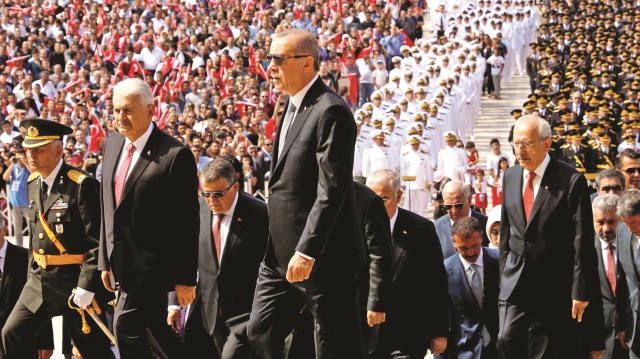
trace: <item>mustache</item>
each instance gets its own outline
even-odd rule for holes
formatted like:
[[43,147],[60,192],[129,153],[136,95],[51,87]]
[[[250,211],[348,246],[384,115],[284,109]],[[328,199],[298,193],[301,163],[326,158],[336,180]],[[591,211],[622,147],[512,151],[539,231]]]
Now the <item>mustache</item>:
[[616,234],[616,232],[614,231],[600,231],[597,235],[601,238],[606,238],[610,237],[615,238]]

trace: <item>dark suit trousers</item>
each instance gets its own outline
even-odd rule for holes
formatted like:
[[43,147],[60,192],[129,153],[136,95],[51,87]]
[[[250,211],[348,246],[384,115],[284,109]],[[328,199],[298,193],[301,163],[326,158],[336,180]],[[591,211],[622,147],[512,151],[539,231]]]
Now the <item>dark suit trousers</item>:
[[248,331],[254,358],[261,359],[283,358],[283,353],[285,340],[294,327],[301,311],[305,305],[310,310],[319,328],[319,335],[322,339],[317,346],[317,358],[343,358],[356,359],[365,357],[361,347],[359,326],[357,322],[356,303],[356,271],[345,270],[344,263],[326,263],[344,271],[341,275],[331,268],[319,268],[319,262],[314,266],[310,278],[302,282],[294,283],[287,283],[284,272],[267,264],[266,260],[261,264]]
[[184,358],[184,345],[181,339],[166,322],[167,312],[167,293],[142,291],[131,295],[120,291],[114,318],[114,333],[118,342],[121,359],[145,359],[152,358],[151,347],[155,350],[156,354],[163,359]]
[[219,318],[216,324],[213,335],[207,333],[203,324],[202,307],[202,300],[196,300],[193,305],[192,311],[187,320],[185,332],[185,349],[188,354],[183,357],[188,358],[199,358],[203,353],[207,353],[208,358],[215,359],[251,359],[251,353],[248,340],[245,334],[240,336],[229,330],[223,320]]
[[[536,357],[543,353],[542,358],[548,359],[579,358],[580,354],[577,337],[566,323],[575,319],[569,318],[550,318],[554,315],[541,316],[533,314],[522,306],[500,300],[499,305],[500,321],[497,348],[501,359]],[[535,341],[537,348],[531,348]]]
[[[20,359],[31,358],[35,347],[36,332],[53,317],[44,311],[44,303],[36,313],[32,313],[19,299],[2,330],[2,338],[6,354],[5,359]],[[76,310],[65,307],[61,312],[65,328],[69,331],[74,343],[84,358],[112,359],[109,340],[92,320],[86,315],[91,330],[89,334],[83,334],[81,316]],[[105,317],[103,313],[100,317],[104,321]]]

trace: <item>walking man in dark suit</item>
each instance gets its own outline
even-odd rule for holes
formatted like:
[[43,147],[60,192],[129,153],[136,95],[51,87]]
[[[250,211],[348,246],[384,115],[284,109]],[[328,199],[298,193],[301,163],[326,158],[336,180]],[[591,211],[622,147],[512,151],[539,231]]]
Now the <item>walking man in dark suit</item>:
[[592,205],[595,234],[595,246],[597,251],[600,288],[603,303],[605,338],[605,348],[602,358],[621,359],[629,358],[629,353],[626,343],[622,347],[623,340],[618,340],[618,332],[625,330],[619,327],[617,298],[619,283],[626,280],[624,274],[617,270],[618,264],[619,250],[616,232],[620,219],[616,213],[618,201],[618,195],[605,193],[593,199]]
[[[447,215],[438,218],[434,223],[436,231],[438,235],[444,258],[448,258],[456,253],[453,243],[451,230],[453,223],[459,219],[466,217],[472,217],[478,219],[482,228],[486,228],[487,216],[470,209],[470,187],[462,181],[458,180],[453,180],[446,183],[442,191],[443,203],[443,208],[447,211]],[[489,240],[487,234],[483,232],[483,239],[482,246],[489,246]]]
[[99,267],[105,287],[112,291],[118,290],[118,300],[114,318],[114,328],[121,358],[147,359],[151,357],[151,345],[161,358],[182,358],[182,343],[179,337],[166,323],[167,293],[175,289],[180,306],[186,306],[194,299],[197,271],[199,216],[197,168],[192,153],[181,143],[156,127],[151,121],[155,111],[151,89],[143,80],[127,79],[114,87],[114,117],[120,133],[110,136],[105,144],[102,187],[102,229],[100,237]]
[[[499,302],[500,316],[500,331],[498,341],[498,348],[501,358],[526,358],[527,354],[530,327],[538,325],[548,339],[544,355],[561,358],[577,358],[581,350],[597,352],[604,349],[604,337],[603,320],[591,320],[582,324],[582,316],[589,302],[599,291],[597,268],[597,258],[593,244],[592,214],[586,179],[573,168],[549,156],[548,152],[551,145],[551,130],[548,122],[536,115],[528,115],[520,118],[515,125],[513,142],[518,165],[509,168],[505,173],[503,184],[504,192],[501,221],[500,263],[501,279]],[[579,332],[588,333],[594,337],[584,341],[587,347],[579,348]],[[602,307],[593,306],[594,317],[602,317]],[[590,325],[589,330],[581,331],[579,327]]]
[[390,222],[393,244],[391,252],[391,268],[392,274],[391,293],[385,322],[380,325],[377,347],[371,356],[372,359],[393,358],[423,359],[429,349],[434,354],[441,354],[447,348],[447,336],[449,324],[447,307],[450,301],[447,290],[447,280],[438,239],[432,222],[417,214],[397,207],[402,195],[399,175],[391,170],[377,170],[367,178],[367,184],[384,202]]
[[95,299],[100,308],[105,308],[111,296],[102,286],[97,265],[100,209],[99,200],[99,182],[87,173],[66,164],[62,159],[62,137],[71,133],[72,129],[57,122],[39,119],[27,119],[22,124],[28,131],[22,146],[27,149],[27,158],[29,166],[33,171],[28,180],[29,226],[31,236],[28,271],[28,279],[2,330],[2,337],[6,358],[27,358],[31,356],[34,346],[34,333],[55,316],[62,315],[64,323],[80,353],[88,358],[111,358],[109,339],[94,325],[89,334],[82,333],[82,319],[77,311],[69,307],[68,302],[71,293],[75,289],[74,301],[77,306],[85,308]]
[[360,344],[360,333],[355,309],[357,270],[366,263],[366,243],[354,219],[357,215],[355,205],[352,174],[356,129],[352,114],[342,99],[322,82],[317,74],[319,65],[317,40],[310,32],[297,29],[290,29],[273,35],[269,56],[269,72],[274,80],[275,88],[290,95],[285,113],[278,126],[269,189],[269,242],[266,255],[260,269],[248,332],[256,358],[282,358],[284,340],[292,329],[298,314],[305,305],[309,309],[317,322],[323,339],[316,350],[319,358],[336,357],[362,358],[364,354]]
[[449,294],[452,300],[450,346],[442,357],[454,359],[486,359],[498,357],[496,346],[498,331],[498,291],[499,277],[498,250],[482,247],[482,235],[483,231],[478,220],[472,217],[463,217],[455,222],[452,228],[452,235],[454,246],[458,252],[445,260],[445,268],[447,272]]
[[[200,176],[202,187],[200,202],[200,236],[198,262],[199,274],[196,299],[190,308],[186,323],[180,323],[180,310],[171,309],[169,315],[169,324],[178,329],[181,325],[185,325],[185,340],[187,352],[185,356],[194,358],[206,353],[215,353],[214,358],[251,358],[246,329],[252,306],[259,266],[265,254],[268,234],[268,216],[266,204],[239,190],[233,166],[223,159],[216,159],[208,164],[202,171]],[[170,297],[170,304],[178,305],[174,292]]]

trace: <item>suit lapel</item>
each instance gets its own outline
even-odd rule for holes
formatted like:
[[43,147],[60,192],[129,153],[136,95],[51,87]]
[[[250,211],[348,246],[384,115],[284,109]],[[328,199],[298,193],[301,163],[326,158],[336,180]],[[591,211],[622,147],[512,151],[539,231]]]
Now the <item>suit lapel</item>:
[[489,307],[495,303],[487,303],[488,299],[494,297],[493,295],[489,295],[490,291],[498,291],[499,285],[499,265],[497,260],[495,260],[487,254],[487,249],[482,247],[483,253],[483,268],[484,278],[483,291],[484,295],[483,302],[483,308],[491,308]]
[[44,205],[43,213],[46,213],[49,209],[61,196],[59,189],[63,185],[64,179],[64,173],[66,173],[66,167],[65,169],[66,164],[63,164],[55,178],[52,186],[51,187],[50,192]]
[[200,247],[206,254],[208,258],[208,263],[209,261],[217,273],[219,267],[215,248],[213,239],[212,226],[213,213],[210,209],[206,203],[201,203],[201,211],[200,218],[202,219],[201,226],[201,233],[200,237],[202,242]]
[[400,208],[398,208],[398,213],[392,236],[393,240],[392,255],[392,259],[391,263],[392,271],[395,272],[398,268],[402,268],[399,265],[402,261],[405,255],[405,246],[408,245],[407,242],[408,233],[405,227],[403,210]]
[[600,239],[599,239],[596,234],[595,239],[595,245],[597,253],[598,262],[599,268],[599,275],[601,286],[601,290],[603,295],[604,295],[611,300],[614,300],[614,294],[611,287],[608,279],[606,276],[606,270],[604,264],[604,259],[602,255],[602,247]]
[[[523,191],[523,168],[519,166],[514,167],[514,172],[513,176],[516,177],[508,185],[515,184],[515,187],[509,189],[510,197],[515,199],[515,209],[516,213],[514,217],[519,221],[522,221],[522,227],[526,226],[526,218],[524,210],[524,205],[522,197]],[[515,223],[511,224],[515,226]]]
[[640,286],[640,282],[638,279],[637,271],[634,264],[633,251],[631,247],[632,245],[632,238],[633,234],[629,231],[627,226],[621,223],[619,228],[621,228],[618,234],[618,252],[619,256],[618,257],[619,261],[627,275],[627,278],[631,279],[635,286]]
[[466,298],[468,303],[479,311],[480,310],[480,306],[476,299],[470,286],[469,281],[465,272],[465,269],[463,264],[459,257],[460,256],[456,256],[455,264],[451,267],[451,272],[453,276],[454,283],[461,283],[458,287],[460,291],[463,298]]
[[12,244],[6,241],[7,248],[4,266],[4,269],[2,275],[2,280],[0,286],[0,303],[5,303],[4,298],[6,295],[6,289],[11,279],[12,274],[12,270],[15,265],[14,260],[16,257],[16,253],[14,253],[14,248]]
[[154,125],[154,127],[150,136],[146,144],[129,175],[127,176],[120,203],[122,203],[127,194],[137,181],[138,177],[142,174],[151,161],[151,156],[155,155],[155,151],[160,140],[160,130]]
[[242,196],[239,192],[238,194],[238,198],[231,222],[223,251],[221,257],[221,264],[220,262],[219,272],[221,272],[225,261],[232,256],[235,248],[244,231],[246,227],[244,221],[249,220],[248,216],[245,216],[242,210],[244,206]]
[[[533,206],[528,223],[527,224],[526,230],[528,230],[529,225],[534,217],[541,208],[544,202],[549,194],[549,187],[553,187],[555,185],[554,180],[552,177],[552,173],[555,173],[556,160],[550,158],[547,168],[543,177],[541,180],[534,202]],[[519,182],[522,184],[522,181]]]
[[455,252],[455,248],[453,246],[452,235],[451,220],[448,214],[444,216],[447,218],[440,225],[445,238],[443,238],[441,244],[443,253],[448,253]]

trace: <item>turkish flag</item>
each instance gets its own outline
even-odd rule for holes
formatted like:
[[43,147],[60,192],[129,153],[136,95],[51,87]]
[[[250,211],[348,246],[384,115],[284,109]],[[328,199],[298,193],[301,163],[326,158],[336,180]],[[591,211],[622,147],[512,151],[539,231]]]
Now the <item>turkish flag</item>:
[[404,38],[403,41],[403,45],[410,46],[408,47],[413,47],[414,45],[414,43],[410,38],[405,31],[406,30],[400,30],[400,33],[403,34]]
[[96,153],[99,151],[98,144],[100,139],[105,138],[105,133],[96,116],[94,114],[92,126],[90,124],[90,138],[89,151]]
[[356,102],[357,104],[358,96],[358,82],[357,77],[355,73],[351,74],[346,75],[346,77],[350,80],[349,97],[350,101],[355,104]]

